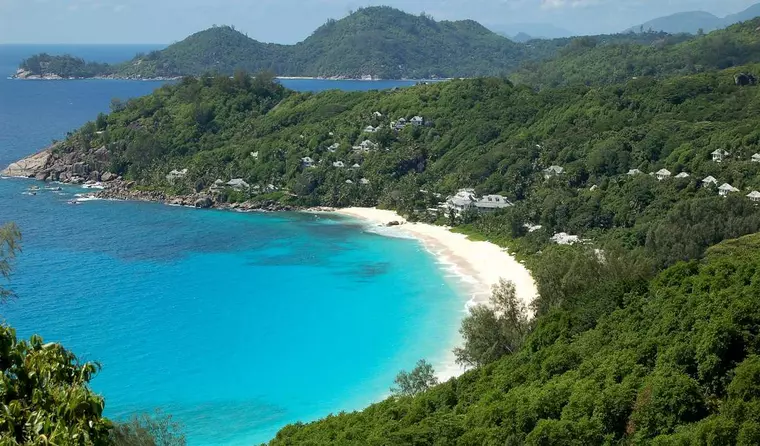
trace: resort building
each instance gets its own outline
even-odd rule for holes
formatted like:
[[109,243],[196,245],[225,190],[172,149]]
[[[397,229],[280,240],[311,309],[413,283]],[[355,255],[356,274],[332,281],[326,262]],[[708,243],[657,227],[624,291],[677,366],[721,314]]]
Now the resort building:
[[753,191],[746,195],[752,202],[760,202],[760,192],[756,191]]
[[508,199],[500,195],[485,195],[475,202],[474,205],[479,211],[488,212],[509,207],[513,205]]
[[378,130],[376,128],[370,125],[366,127],[365,126],[364,131],[366,133],[374,133]]
[[760,163],[760,153],[756,153],[751,156],[751,160],[752,162],[756,162]]
[[727,183],[723,183],[718,189],[720,197],[721,196],[726,196],[731,193],[738,192],[740,190]]
[[672,173],[668,170],[663,168],[663,169],[658,170],[655,174],[655,176],[659,182],[660,181],[670,178],[671,174]]
[[185,168],[181,170],[173,170],[167,174],[166,178],[168,182],[173,184],[176,180],[183,178],[187,175],[189,169]]
[[453,209],[457,211],[457,212],[461,212],[474,206],[474,204],[477,200],[474,189],[460,189],[455,195],[448,197],[446,204],[449,209]]
[[341,161],[337,161],[332,163],[332,166],[338,168],[344,168],[345,166],[345,164]]
[[361,178],[360,180],[360,184],[365,185],[371,184],[369,180],[365,178]]
[[335,143],[331,145],[330,145],[327,150],[331,153],[335,153],[337,149],[341,148],[339,143]]
[[377,118],[381,118],[383,115],[379,111],[375,111],[373,114],[373,116]]
[[635,169],[630,169],[627,173],[627,175],[631,176],[641,174],[643,173],[638,169],[634,168]]
[[424,124],[424,120],[423,117],[419,116],[414,116],[410,121],[413,125],[417,126],[421,126]]
[[314,160],[310,157],[306,156],[308,157],[301,158],[301,163],[302,167],[307,168],[313,167],[314,163]]
[[212,192],[221,192],[225,187],[225,182],[218,178],[210,188],[211,193]]
[[708,176],[702,180],[703,187],[714,186],[718,184],[717,178],[716,180],[713,176]]
[[356,163],[351,166],[351,169],[359,169],[361,167],[360,164]]
[[689,174],[685,172],[681,172],[675,176],[675,178],[680,179],[685,179],[690,177],[690,175]]
[[723,161],[729,156],[730,156],[730,153],[722,149],[717,149],[711,153],[712,157],[712,160],[719,163]]

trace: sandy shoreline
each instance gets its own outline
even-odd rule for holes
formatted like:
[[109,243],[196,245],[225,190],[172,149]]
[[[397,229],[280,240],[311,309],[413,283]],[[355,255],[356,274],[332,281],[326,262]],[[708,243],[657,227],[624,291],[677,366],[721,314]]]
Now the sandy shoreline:
[[[420,223],[410,223],[395,212],[370,208],[344,208],[334,211],[339,214],[360,219],[374,225],[385,225],[392,221],[404,223],[392,229],[419,240],[426,249],[433,254],[440,263],[459,276],[469,299],[465,306],[488,302],[492,286],[498,283],[501,278],[512,281],[515,285],[517,296],[527,307],[537,294],[536,285],[528,269],[502,248],[490,242],[476,241],[469,240],[465,235],[451,232],[444,227]],[[464,369],[454,363],[453,348],[459,345],[458,325],[452,328],[452,344],[447,346],[448,351],[444,359],[434,364],[440,380],[445,380],[462,373]]]

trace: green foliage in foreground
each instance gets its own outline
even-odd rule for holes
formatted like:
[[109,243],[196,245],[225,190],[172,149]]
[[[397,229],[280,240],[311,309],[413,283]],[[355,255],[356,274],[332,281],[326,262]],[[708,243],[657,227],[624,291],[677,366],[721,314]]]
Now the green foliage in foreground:
[[509,444],[544,445],[646,444],[665,445],[703,444],[720,445],[754,445],[760,443],[760,333],[760,235],[753,235],[712,247],[704,260],[678,264],[661,273],[642,290],[629,289],[617,309],[601,317],[594,326],[576,334],[574,322],[584,307],[557,308],[540,317],[521,351],[482,368],[475,369],[415,397],[393,397],[359,412],[332,416],[314,423],[286,426],[270,444],[274,446],[303,444],[412,445],[500,445]]

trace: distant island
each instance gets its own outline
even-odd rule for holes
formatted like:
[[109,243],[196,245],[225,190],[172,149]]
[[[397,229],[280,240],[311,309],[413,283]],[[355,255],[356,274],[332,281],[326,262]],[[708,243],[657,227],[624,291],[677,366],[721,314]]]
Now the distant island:
[[195,34],[162,50],[138,55],[130,61],[113,65],[92,63],[70,56],[51,56],[44,54],[33,56],[22,62],[15,77],[24,79],[47,78],[124,78],[143,79],[168,78],[212,72],[231,75],[237,70],[255,72],[266,70],[281,76],[338,78],[425,79],[498,75],[515,68],[526,57],[525,48],[473,21],[436,21],[424,15],[414,16],[389,7],[369,7],[357,11],[343,19],[328,21],[305,40],[295,45],[282,45],[257,42],[229,26],[218,26]]

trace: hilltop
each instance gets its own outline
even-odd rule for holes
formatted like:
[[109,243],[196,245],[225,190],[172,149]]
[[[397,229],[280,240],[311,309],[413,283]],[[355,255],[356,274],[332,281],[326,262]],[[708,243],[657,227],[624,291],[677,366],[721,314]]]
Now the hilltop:
[[[416,16],[388,7],[367,7],[359,10],[340,20],[330,20],[302,42],[295,45],[284,45],[261,43],[228,26],[220,26],[199,32],[162,50],[135,57],[132,61],[113,66],[102,65],[95,72],[82,68],[57,72],[58,62],[43,69],[32,62],[38,58],[34,56],[21,64],[30,75],[53,74],[68,77],[112,76],[134,78],[175,77],[213,72],[230,75],[240,69],[252,72],[267,70],[282,76],[302,76],[359,78],[366,76],[381,78],[439,78],[501,75],[515,68],[526,56],[522,46],[494,33],[473,21],[436,21],[424,15]],[[60,60],[74,59],[61,56]]]

